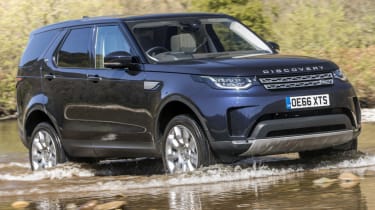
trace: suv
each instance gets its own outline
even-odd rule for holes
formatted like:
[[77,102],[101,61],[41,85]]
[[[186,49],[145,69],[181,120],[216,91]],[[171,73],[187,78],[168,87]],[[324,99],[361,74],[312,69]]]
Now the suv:
[[233,17],[222,14],[189,13],[185,14],[164,14],[124,17],[107,17],[87,18],[59,23],[43,27],[32,32],[29,42],[20,62],[17,79],[17,106],[19,115],[18,122],[21,139],[28,149],[32,169],[36,170],[54,166],[65,161],[83,158],[104,159],[142,157],[162,157],[166,171],[171,173],[189,171],[218,162],[231,162],[244,157],[296,152],[305,157],[357,149],[357,137],[360,132],[360,106],[353,88],[337,65],[330,61],[308,57],[279,55],[277,43],[266,42]]

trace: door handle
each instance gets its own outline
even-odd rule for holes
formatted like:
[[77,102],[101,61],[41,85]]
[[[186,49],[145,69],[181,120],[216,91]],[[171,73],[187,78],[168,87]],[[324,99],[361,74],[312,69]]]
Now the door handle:
[[44,78],[50,81],[56,78],[56,76],[54,74],[50,73],[51,74],[47,74],[43,75]]
[[102,77],[100,77],[97,75],[91,75],[87,76],[87,78],[88,80],[93,82],[96,83],[102,80]]

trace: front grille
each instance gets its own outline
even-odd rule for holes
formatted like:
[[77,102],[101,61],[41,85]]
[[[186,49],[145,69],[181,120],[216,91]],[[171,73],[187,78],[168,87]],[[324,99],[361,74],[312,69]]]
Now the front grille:
[[320,74],[315,74],[296,76],[289,76],[275,77],[259,78],[260,83],[263,84],[264,87],[269,90],[286,89],[296,88],[313,87],[322,86],[333,85],[333,77],[332,73],[322,73]]

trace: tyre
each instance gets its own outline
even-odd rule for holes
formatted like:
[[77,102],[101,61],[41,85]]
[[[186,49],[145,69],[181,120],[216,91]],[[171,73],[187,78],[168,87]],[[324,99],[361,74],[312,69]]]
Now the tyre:
[[192,118],[186,115],[178,115],[169,122],[164,133],[162,145],[162,153],[165,170],[170,173],[176,173],[193,171],[202,166],[207,166],[216,162],[212,153],[207,140],[203,131],[197,122]]
[[37,125],[33,131],[29,147],[29,157],[32,170],[39,170],[53,167],[60,163],[66,162],[67,159],[61,145],[59,137],[55,130],[50,124],[44,122]]
[[321,156],[334,156],[352,152],[352,153],[357,151],[358,143],[358,139],[356,138],[346,143],[330,148],[319,150],[309,151],[299,152],[299,157],[305,159],[309,159]]

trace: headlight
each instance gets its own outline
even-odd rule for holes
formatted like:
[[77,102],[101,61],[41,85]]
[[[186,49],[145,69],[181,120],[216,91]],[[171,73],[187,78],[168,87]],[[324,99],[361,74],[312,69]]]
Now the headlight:
[[252,82],[250,78],[242,77],[221,77],[205,76],[201,76],[202,79],[209,80],[207,81],[214,85],[215,88],[222,89],[236,89],[234,90],[246,89],[250,88],[252,86]]
[[333,72],[335,78],[345,81],[347,81],[347,78],[346,77],[340,69],[338,69]]

